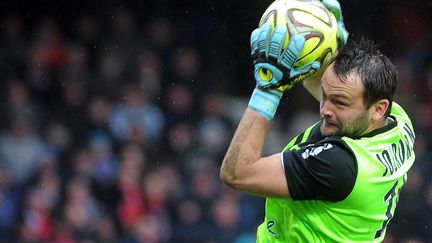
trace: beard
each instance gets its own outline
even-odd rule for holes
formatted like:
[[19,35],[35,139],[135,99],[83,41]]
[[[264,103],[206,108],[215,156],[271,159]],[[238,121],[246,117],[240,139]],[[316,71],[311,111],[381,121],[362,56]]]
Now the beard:
[[328,119],[321,118],[321,123],[320,127],[321,133],[325,136],[346,136],[352,138],[358,138],[362,136],[369,127],[372,121],[369,114],[366,110],[357,116],[352,118],[349,118],[343,121],[336,121]]

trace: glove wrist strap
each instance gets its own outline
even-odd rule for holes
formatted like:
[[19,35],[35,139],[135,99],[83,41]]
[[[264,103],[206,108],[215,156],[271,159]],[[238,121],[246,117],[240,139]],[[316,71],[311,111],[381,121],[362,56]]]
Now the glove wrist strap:
[[250,99],[248,106],[255,110],[262,116],[269,121],[273,119],[283,93],[277,90],[264,90],[257,88],[255,88]]

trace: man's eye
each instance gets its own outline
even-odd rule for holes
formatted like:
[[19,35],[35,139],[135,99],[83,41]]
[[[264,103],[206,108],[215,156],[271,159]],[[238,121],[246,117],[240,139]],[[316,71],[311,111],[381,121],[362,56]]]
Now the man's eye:
[[345,107],[348,105],[344,102],[340,101],[336,101],[336,105],[341,107]]

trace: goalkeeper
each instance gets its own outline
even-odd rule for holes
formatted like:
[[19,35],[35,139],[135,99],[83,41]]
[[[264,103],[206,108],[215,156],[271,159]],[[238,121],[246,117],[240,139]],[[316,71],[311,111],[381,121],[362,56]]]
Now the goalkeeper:
[[[339,4],[336,0],[323,0],[324,5],[332,11],[339,23],[338,35],[340,46],[339,53],[324,67],[320,68],[320,62],[312,63],[300,68],[295,68],[294,64],[304,44],[304,38],[298,35],[291,38],[289,45],[283,52],[279,51],[287,32],[286,27],[272,27],[266,24],[251,33],[252,56],[254,60],[256,85],[247,108],[235,133],[221,166],[221,179],[231,188],[260,196],[266,197],[264,222],[257,229],[257,242],[379,242],[383,241],[388,224],[394,214],[400,191],[407,179],[407,173],[415,159],[413,148],[415,137],[411,121],[401,106],[393,101],[397,80],[397,70],[387,57],[380,53],[371,42],[349,43],[344,46],[348,35],[344,27]],[[306,89],[320,102],[320,120],[292,139],[281,153],[265,157],[261,155],[268,127],[273,118],[284,91],[301,81]],[[310,74],[312,69],[320,71],[302,82],[303,77]]]

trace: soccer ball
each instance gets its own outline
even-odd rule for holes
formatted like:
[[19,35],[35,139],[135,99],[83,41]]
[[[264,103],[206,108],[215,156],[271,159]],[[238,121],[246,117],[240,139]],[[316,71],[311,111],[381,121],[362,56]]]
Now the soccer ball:
[[288,38],[284,41],[283,49],[287,48],[290,38],[295,34],[300,33],[304,34],[306,40],[304,48],[300,53],[294,67],[300,67],[315,61],[319,61],[321,66],[329,61],[337,49],[338,45],[337,38],[338,25],[334,16],[319,0],[276,0],[270,5],[264,13],[259,23],[260,28],[265,23],[270,23],[273,27],[283,25],[287,27],[288,31]]

